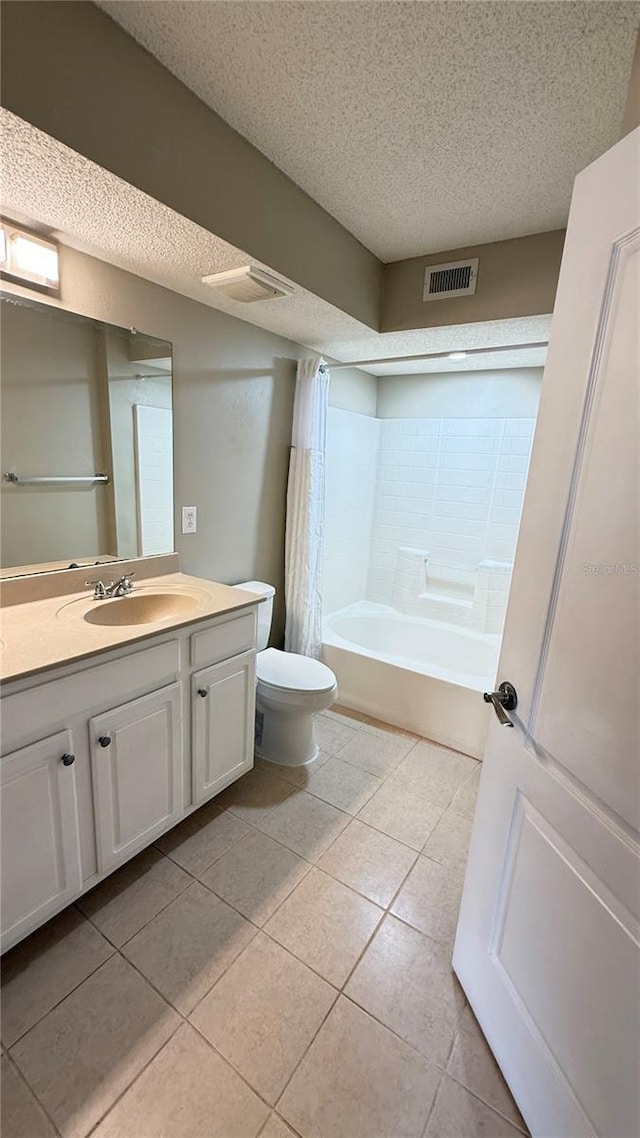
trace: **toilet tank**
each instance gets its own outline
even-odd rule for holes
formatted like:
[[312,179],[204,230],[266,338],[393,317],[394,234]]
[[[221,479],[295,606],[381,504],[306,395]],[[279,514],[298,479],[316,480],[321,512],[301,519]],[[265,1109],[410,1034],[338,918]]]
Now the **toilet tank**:
[[266,599],[257,607],[257,650],[261,651],[267,648],[268,644],[272,620],[273,604],[273,598],[275,594],[275,588],[268,583],[257,581],[239,582],[236,587],[262,596]]

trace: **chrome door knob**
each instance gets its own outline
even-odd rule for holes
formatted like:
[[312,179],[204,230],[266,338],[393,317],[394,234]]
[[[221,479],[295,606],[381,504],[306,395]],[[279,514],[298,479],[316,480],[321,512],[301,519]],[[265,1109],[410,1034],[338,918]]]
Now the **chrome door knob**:
[[485,702],[492,704],[501,725],[509,727],[515,726],[512,721],[506,713],[514,710],[517,706],[517,692],[513,685],[507,681],[503,681],[499,686],[498,690],[490,693],[485,692],[483,696]]

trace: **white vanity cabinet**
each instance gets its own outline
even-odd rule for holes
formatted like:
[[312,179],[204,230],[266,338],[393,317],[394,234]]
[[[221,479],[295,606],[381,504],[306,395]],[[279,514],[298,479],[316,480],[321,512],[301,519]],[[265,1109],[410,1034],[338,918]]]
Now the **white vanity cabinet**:
[[75,774],[75,753],[71,731],[64,730],[4,756],[0,768],[1,824],[1,885],[0,904],[3,936],[12,944],[67,904],[79,893],[82,884]]
[[5,685],[2,695],[2,755],[0,762],[2,829],[0,836],[2,951],[10,947],[253,766],[256,612],[253,606],[173,630]]

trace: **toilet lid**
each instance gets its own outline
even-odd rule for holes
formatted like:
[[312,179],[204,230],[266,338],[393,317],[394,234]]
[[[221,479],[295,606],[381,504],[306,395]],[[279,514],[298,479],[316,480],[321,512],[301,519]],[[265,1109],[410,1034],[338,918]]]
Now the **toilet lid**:
[[323,692],[332,689],[336,683],[336,677],[329,667],[317,660],[301,655],[269,648],[257,654],[257,676],[259,680],[275,688],[293,691]]

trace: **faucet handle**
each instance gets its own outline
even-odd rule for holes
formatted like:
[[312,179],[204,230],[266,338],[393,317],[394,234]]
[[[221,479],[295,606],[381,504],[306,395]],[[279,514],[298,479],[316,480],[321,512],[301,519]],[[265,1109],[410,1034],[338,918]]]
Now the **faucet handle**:
[[132,579],[136,574],[133,572],[124,574],[116,583],[115,581],[112,587],[112,595],[119,597],[127,596],[133,589],[133,584]]
[[97,600],[106,597],[106,588],[104,582],[100,579],[96,580],[84,582],[86,587],[94,587],[94,596]]

